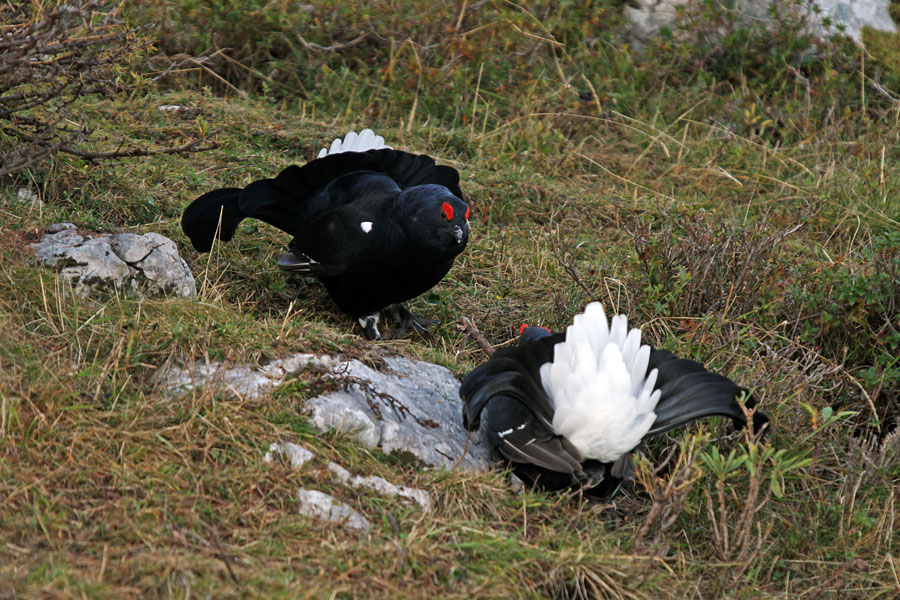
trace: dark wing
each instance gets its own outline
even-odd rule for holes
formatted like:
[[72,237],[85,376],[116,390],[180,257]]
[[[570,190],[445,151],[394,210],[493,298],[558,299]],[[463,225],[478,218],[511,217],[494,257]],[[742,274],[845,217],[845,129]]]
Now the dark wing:
[[489,441],[503,456],[515,465],[522,464],[529,466],[522,473],[530,483],[545,470],[552,472],[544,474],[542,487],[546,487],[552,481],[565,481],[564,488],[575,483],[575,477],[581,473],[581,455],[565,438],[555,434],[552,429],[553,409],[540,381],[539,366],[552,357],[552,345],[547,337],[535,342],[497,351],[489,361],[479,366],[466,377],[460,388],[460,395],[464,401],[463,416],[464,425],[471,430],[479,429],[482,410],[487,410],[486,428]]
[[423,154],[419,155],[386,148],[359,153],[348,152],[329,155],[312,161],[302,166],[292,165],[281,171],[277,177],[260,181],[267,182],[274,189],[282,190],[293,196],[294,200],[310,196],[330,182],[346,174],[358,171],[364,171],[382,174],[392,179],[401,190],[418,185],[429,184],[437,184],[445,186],[456,196],[463,199],[462,193],[459,187],[459,174],[454,168],[436,164],[433,158]]
[[[746,425],[746,418],[736,400],[747,390],[726,377],[709,371],[701,364],[691,360],[677,357],[667,350],[652,349],[647,372],[655,368],[659,370],[655,389],[661,390],[660,399],[655,409],[656,420],[643,439],[656,436],[700,418],[715,416],[729,416],[739,429]],[[766,415],[758,411],[753,416],[754,430],[759,430],[768,420]],[[755,407],[755,401],[749,397],[745,404],[749,408]]]
[[297,230],[296,236],[290,243],[290,252],[282,256],[278,266],[285,271],[305,275],[334,277],[346,274],[352,265],[360,263],[356,258],[371,253],[371,242],[376,235],[365,231],[361,227],[361,223],[366,221],[371,222],[377,218],[367,205],[352,204],[337,207],[315,216]]
[[490,360],[474,369],[463,381],[460,388],[460,395],[464,401],[463,420],[466,427],[471,430],[477,430],[480,424],[480,414],[489,400],[495,395],[518,390],[528,390],[530,398],[526,401],[530,403],[529,409],[548,424],[552,421],[553,410],[541,384],[539,370],[542,364],[552,361],[554,345],[565,338],[563,334],[556,334],[523,343],[515,347],[500,349],[491,356]]
[[360,190],[368,197],[391,194],[411,186],[431,183],[443,185],[460,198],[459,175],[453,167],[436,165],[431,157],[389,149],[381,149],[364,152],[347,152],[330,155],[314,160],[302,166],[289,166],[274,178],[256,181],[243,188],[225,188],[204,194],[187,207],[182,218],[182,227],[198,251],[209,251],[216,236],[227,242],[231,239],[240,221],[247,217],[261,220],[293,235],[315,215],[358,199]]
[[443,185],[459,196],[459,175],[453,167],[436,165],[434,159],[426,155],[416,155],[391,149],[379,149],[360,153],[348,152],[329,155],[300,166],[293,165],[286,168],[274,178],[256,181],[246,187],[240,196],[240,210],[246,216],[264,221],[293,235],[298,235],[298,229],[317,214],[362,199],[370,200],[380,196],[395,196],[396,192],[417,185],[432,183]]

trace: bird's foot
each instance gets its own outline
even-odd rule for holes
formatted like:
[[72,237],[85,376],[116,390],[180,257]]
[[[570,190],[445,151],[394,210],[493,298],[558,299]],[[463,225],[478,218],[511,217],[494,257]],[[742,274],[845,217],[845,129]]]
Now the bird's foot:
[[590,489],[599,485],[607,479],[603,469],[596,469],[590,470],[584,472],[582,481],[581,482],[583,488]]
[[381,335],[377,326],[379,318],[378,312],[374,314],[359,318],[358,321],[364,330],[364,334],[367,340],[381,340]]
[[416,318],[410,311],[401,304],[397,303],[389,306],[386,311],[391,317],[397,326],[394,338],[401,338],[411,328],[424,336],[429,335],[428,326],[439,324],[438,320]]

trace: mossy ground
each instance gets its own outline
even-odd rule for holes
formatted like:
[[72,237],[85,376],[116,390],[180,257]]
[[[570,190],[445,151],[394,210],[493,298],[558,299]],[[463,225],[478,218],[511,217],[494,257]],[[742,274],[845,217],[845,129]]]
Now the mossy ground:
[[[900,105],[865,82],[852,48],[813,44],[788,27],[781,37],[734,33],[701,60],[679,42],[662,38],[641,58],[615,40],[616,5],[461,3],[430,12],[404,1],[389,9],[351,1],[293,11],[274,3],[158,2],[144,4],[159,12],[160,41],[200,56],[231,47],[230,62],[197,64],[178,57],[151,64],[178,65],[146,91],[113,102],[84,98],[78,110],[99,141],[172,146],[201,135],[220,145],[208,152],[93,163],[61,155],[0,186],[0,597],[83,598],[170,597],[330,597],[891,598],[900,594],[897,530],[900,307]],[[560,329],[592,299],[629,314],[649,341],[703,362],[750,387],[774,426],[760,444],[713,422],[651,445],[639,485],[627,487],[610,507],[573,497],[511,492],[503,475],[422,470],[363,447],[344,435],[314,433],[302,413],[316,374],[303,375],[263,400],[245,400],[211,385],[173,402],[149,383],[153,372],[168,361],[204,359],[260,364],[292,352],[325,352],[366,359],[385,351],[433,360],[463,376],[485,356],[459,322],[466,315],[495,346],[513,341],[522,321]],[[309,158],[333,136],[369,125],[396,147],[428,153],[459,169],[472,210],[470,245],[443,282],[410,304],[415,313],[442,321],[430,336],[366,343],[319,286],[292,280],[271,267],[287,237],[264,223],[245,222],[233,242],[199,257],[179,230],[179,215],[189,200],[214,187],[244,184]],[[78,299],[54,274],[29,261],[29,246],[49,223],[66,220],[97,231],[157,231],[174,239],[199,280],[197,300]],[[437,501],[432,513],[342,486],[319,464],[299,472],[261,460],[272,441],[299,441],[349,469],[428,489]],[[320,488],[358,507],[377,527],[366,537],[297,515],[295,493],[300,486]],[[19,202],[20,187],[40,194],[41,207]],[[365,40],[337,51],[316,49],[354,40],[365,33]]]

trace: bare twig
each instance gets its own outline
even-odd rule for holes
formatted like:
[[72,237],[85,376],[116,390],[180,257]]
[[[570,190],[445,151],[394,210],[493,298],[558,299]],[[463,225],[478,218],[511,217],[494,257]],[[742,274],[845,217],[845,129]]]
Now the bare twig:
[[329,46],[324,46],[305,40],[301,35],[297,34],[298,39],[304,47],[315,52],[334,52],[338,50],[352,47],[360,43],[369,37],[369,32],[365,32],[350,41],[341,43],[337,43]]
[[489,357],[493,354],[495,350],[493,347],[468,317],[463,316],[461,320],[466,332],[478,345],[483,352]]
[[231,566],[231,562],[229,556],[224,550],[216,527],[212,527],[212,541],[221,559],[225,565],[231,578],[235,583],[239,583],[239,582]]
[[78,146],[90,139],[93,129],[79,125],[72,106],[81,98],[92,93],[107,97],[140,86],[142,79],[122,81],[115,66],[132,59],[150,45],[151,41],[140,29],[125,25],[120,17],[122,4],[106,0],[82,0],[45,10],[36,2],[16,7],[14,2],[0,4],[0,88],[0,139],[19,143],[4,144],[0,154],[0,176],[14,174],[56,153],[63,152],[91,160],[204,151],[216,147],[216,142],[194,140],[180,147],[156,149],[136,148],[105,150],[87,150]]
[[[182,146],[155,149],[133,148],[127,150],[104,152],[97,152],[83,151],[67,146],[60,146],[59,151],[92,160],[157,155],[163,155],[200,152],[218,148],[219,144],[215,141],[209,141],[202,139],[196,139]],[[201,144],[206,141],[205,145]]]

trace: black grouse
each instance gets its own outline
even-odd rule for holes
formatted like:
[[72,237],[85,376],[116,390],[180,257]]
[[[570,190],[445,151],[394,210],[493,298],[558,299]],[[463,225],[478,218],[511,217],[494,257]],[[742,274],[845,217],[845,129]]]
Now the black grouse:
[[222,188],[203,194],[185,209],[181,226],[198,252],[210,252],[215,238],[231,240],[240,221],[248,217],[264,221],[293,236],[288,251],[277,264],[285,272],[313,276],[323,283],[337,307],[359,321],[368,339],[379,339],[378,317],[383,310],[396,321],[398,337],[411,327],[425,334],[427,322],[418,320],[401,304],[427,291],[442,280],[467,244],[469,207],[462,199],[458,172],[450,166],[438,166],[431,157],[399,151],[384,145],[384,139],[368,129],[337,139],[314,160],[302,166],[290,165],[273,178],[256,181],[243,188]]
[[[558,490],[581,486],[592,496],[609,496],[622,480],[634,474],[631,453],[641,442],[699,418],[717,415],[730,417],[741,428],[747,421],[736,399],[745,391],[726,377],[711,372],[695,361],[678,358],[668,351],[641,344],[641,330],[628,328],[626,316],[617,314],[609,324],[601,303],[593,302],[568,327],[566,333],[552,334],[544,328],[523,326],[518,346],[499,350],[466,377],[460,389],[465,427],[477,431],[484,410],[488,440],[526,483],[543,489]],[[758,431],[769,419],[757,411],[753,415],[754,428]],[[745,405],[754,406],[752,398]]]

